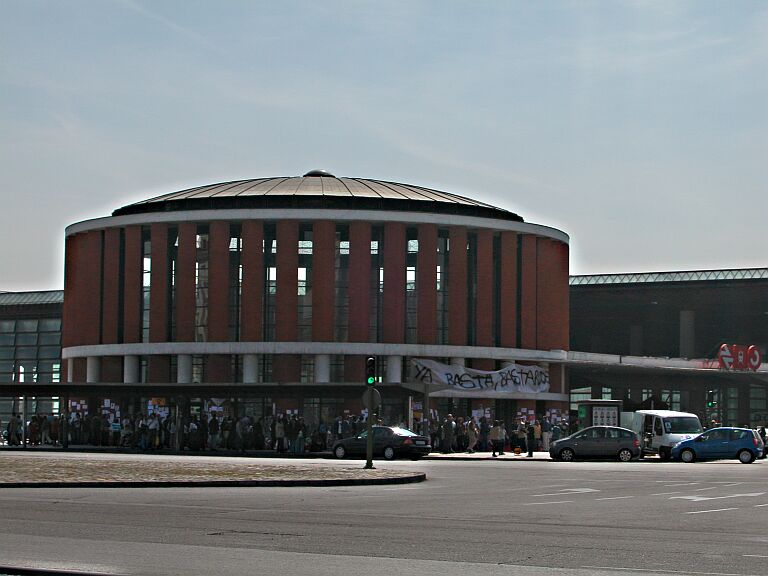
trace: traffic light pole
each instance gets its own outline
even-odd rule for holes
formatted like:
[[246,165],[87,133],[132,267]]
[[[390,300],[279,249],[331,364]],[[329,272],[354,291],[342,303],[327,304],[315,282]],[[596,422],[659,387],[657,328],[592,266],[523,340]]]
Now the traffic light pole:
[[368,410],[367,425],[367,448],[366,452],[367,456],[367,460],[364,469],[374,469],[373,462],[373,426],[372,422],[373,416],[373,408],[369,406]]
[[374,386],[376,381],[376,360],[375,356],[370,356],[366,358],[365,364],[367,389],[371,391],[370,398],[371,400],[368,404],[367,408],[368,412],[367,423],[367,445],[366,452],[367,460],[364,469],[373,469],[373,421],[374,403],[373,399],[375,390]]

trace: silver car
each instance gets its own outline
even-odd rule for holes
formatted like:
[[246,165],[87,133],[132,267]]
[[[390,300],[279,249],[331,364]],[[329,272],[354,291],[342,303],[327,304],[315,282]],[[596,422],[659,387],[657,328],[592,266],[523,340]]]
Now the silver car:
[[594,426],[583,429],[569,436],[556,441],[550,446],[550,456],[554,459],[565,461],[571,461],[577,458],[616,458],[624,463],[641,456],[639,436],[634,431],[624,428],[609,426]]

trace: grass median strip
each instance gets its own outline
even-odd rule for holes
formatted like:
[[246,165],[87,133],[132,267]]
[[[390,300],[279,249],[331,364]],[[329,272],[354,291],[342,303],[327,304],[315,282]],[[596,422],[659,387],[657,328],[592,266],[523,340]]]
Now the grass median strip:
[[13,454],[0,456],[0,467],[4,472],[0,480],[0,487],[7,484],[66,482],[70,483],[171,482],[214,482],[295,481],[304,480],[329,481],[392,479],[414,476],[414,472],[382,469],[364,470],[361,465],[349,464],[333,466],[313,466],[289,464],[266,464],[259,462],[236,462],[175,460],[171,458],[164,460],[83,458],[44,458]]

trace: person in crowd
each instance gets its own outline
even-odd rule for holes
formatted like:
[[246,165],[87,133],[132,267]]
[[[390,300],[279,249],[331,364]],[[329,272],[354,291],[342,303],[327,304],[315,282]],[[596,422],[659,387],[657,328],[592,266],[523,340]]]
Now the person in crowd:
[[275,426],[275,450],[278,452],[285,452],[285,433],[286,435],[284,416],[283,414],[279,414]]
[[208,448],[213,451],[218,449],[219,441],[219,433],[220,427],[218,418],[216,412],[211,412],[211,416],[208,424],[209,444]]
[[165,432],[164,439],[164,445],[166,448],[177,449],[177,415],[170,412],[164,421],[164,428]]
[[153,412],[150,416],[147,423],[148,433],[148,444],[147,448],[151,450],[156,450],[159,446],[159,440],[160,422],[157,414]]
[[51,444],[55,446],[59,444],[60,436],[60,418],[56,417],[51,414],[48,417],[50,429],[49,427],[50,440]]
[[38,418],[40,429],[40,440],[42,445],[48,444],[52,444],[50,433],[50,422],[46,414],[42,412]]
[[334,422],[333,427],[334,440],[339,440],[344,438],[345,434],[348,429],[348,424],[341,416],[337,416]]
[[576,419],[569,423],[568,430],[568,434],[573,434],[577,432],[580,428],[581,424],[579,419]]
[[549,418],[544,417],[541,422],[542,448],[545,451],[549,451],[550,444],[551,440],[552,430],[552,426]]
[[459,452],[463,452],[466,451],[468,444],[468,433],[465,421],[463,417],[459,416],[456,421],[456,447]]
[[491,427],[489,423],[487,418],[484,416],[480,418],[479,431],[479,442],[478,447],[481,452],[487,451],[488,449],[489,436]]
[[490,431],[490,440],[492,447],[492,457],[497,457],[497,451],[499,455],[504,455],[504,432],[500,420],[495,420]]
[[542,446],[542,426],[540,420],[535,420],[534,425],[534,447],[536,451],[540,451]]
[[298,436],[300,427],[297,415],[293,414],[288,422],[286,426],[286,435],[288,438],[288,448],[291,453],[295,453]]
[[563,437],[563,427],[562,423],[555,422],[552,426],[551,431],[550,446],[552,442],[553,442]]
[[517,447],[523,452],[527,450],[527,423],[525,418],[521,417],[516,427],[515,431],[517,442]]
[[295,426],[296,432],[296,436],[294,440],[294,446],[293,453],[297,455],[303,454],[305,447],[306,440],[307,430],[303,417],[297,417]]
[[82,416],[80,412],[76,412],[72,414],[72,439],[71,443],[79,445],[84,443],[84,439],[85,425]]
[[468,439],[467,452],[471,454],[475,452],[475,448],[478,442],[479,434],[479,429],[474,419],[470,417],[468,421],[467,428],[467,437]]
[[19,433],[19,427],[16,413],[12,413],[11,417],[8,423],[7,429],[8,433],[8,445],[15,446],[19,445],[18,437]]
[[230,438],[231,433],[233,425],[232,417],[228,415],[226,418],[224,418],[221,424],[221,428],[222,444],[225,449],[231,449]]
[[443,453],[453,453],[453,448],[456,424],[452,414],[448,414],[443,423],[442,448]]
[[536,443],[536,431],[535,422],[529,422],[526,429],[526,438],[527,448],[528,452],[527,457],[533,457],[533,453],[535,449]]

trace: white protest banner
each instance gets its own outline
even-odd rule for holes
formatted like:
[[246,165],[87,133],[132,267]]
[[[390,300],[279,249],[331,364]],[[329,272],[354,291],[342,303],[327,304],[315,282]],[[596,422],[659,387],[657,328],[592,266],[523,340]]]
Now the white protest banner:
[[413,376],[413,381],[422,383],[443,385],[450,388],[464,391],[481,393],[486,392],[515,392],[534,393],[547,392],[549,388],[549,375],[548,371],[537,366],[527,366],[516,364],[511,364],[497,371],[485,371],[468,368],[460,365],[447,365],[426,359],[413,358],[412,362],[414,367]]

